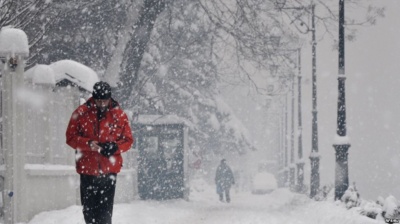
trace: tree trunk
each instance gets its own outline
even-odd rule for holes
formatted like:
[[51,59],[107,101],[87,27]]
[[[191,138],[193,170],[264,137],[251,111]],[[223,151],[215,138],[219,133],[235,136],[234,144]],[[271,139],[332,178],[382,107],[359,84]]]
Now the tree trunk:
[[117,96],[124,108],[129,108],[135,105],[133,94],[134,87],[138,84],[139,79],[138,74],[145,49],[150,39],[150,36],[157,18],[165,8],[167,0],[144,0],[143,5],[139,13],[139,17],[133,28],[133,32],[123,54],[123,60],[121,64],[121,70],[120,77],[121,85],[116,92]]

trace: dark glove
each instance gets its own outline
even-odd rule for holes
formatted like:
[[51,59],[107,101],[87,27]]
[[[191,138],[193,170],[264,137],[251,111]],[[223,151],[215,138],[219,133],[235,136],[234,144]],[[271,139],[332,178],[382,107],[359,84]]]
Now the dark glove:
[[99,144],[102,148],[102,150],[100,152],[102,155],[108,158],[113,155],[114,155],[114,154],[118,149],[118,145],[114,142],[108,142]]

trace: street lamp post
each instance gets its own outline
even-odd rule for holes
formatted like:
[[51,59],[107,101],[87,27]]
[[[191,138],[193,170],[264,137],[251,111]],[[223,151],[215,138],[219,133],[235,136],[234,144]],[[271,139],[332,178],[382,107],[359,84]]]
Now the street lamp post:
[[291,146],[290,157],[289,176],[289,185],[291,190],[294,190],[295,186],[295,155],[294,150],[295,152],[294,141],[294,131],[295,133],[294,124],[294,117],[295,117],[294,113],[295,99],[294,91],[295,83],[294,74],[290,74],[291,82],[292,82],[291,89],[291,131],[290,138]]
[[285,128],[285,112],[286,110],[284,105],[282,104],[280,108],[281,111],[275,114],[279,114],[279,126],[278,124],[279,130],[279,165],[278,176],[279,182],[278,180],[279,187],[285,187],[285,186],[287,182],[287,173],[285,172],[287,164],[287,149],[285,145],[286,145],[286,138],[285,133],[286,135]]
[[315,4],[312,4],[308,7],[285,7],[286,0],[276,0],[275,5],[280,10],[284,9],[303,10],[311,9],[311,29],[307,29],[307,32],[312,32],[312,147],[310,157],[311,168],[310,189],[310,197],[313,198],[317,194],[320,184],[320,180],[319,167],[320,157],[318,153],[318,132],[317,109],[317,91],[316,68],[316,40],[315,17]]
[[333,145],[335,149],[336,153],[335,183],[335,200],[339,200],[347,189],[349,185],[348,172],[348,150],[350,146],[346,136],[346,115],[345,92],[345,60],[344,56],[345,51],[344,28],[344,0],[339,0],[339,57],[338,64],[339,62],[338,85],[338,97],[337,120],[337,136],[342,139]]
[[284,106],[284,114],[285,118],[284,127],[284,150],[285,158],[283,174],[284,176],[284,186],[287,186],[289,181],[289,173],[288,166],[289,158],[288,160],[289,155],[288,150],[288,143],[287,139],[288,135],[288,108],[287,103],[288,105],[287,98],[287,94],[284,94],[285,101]]
[[320,180],[319,167],[320,157],[318,153],[318,134],[317,111],[317,91],[316,68],[316,46],[315,23],[315,5],[311,5],[312,21],[311,19],[312,27],[311,29],[312,33],[312,148],[310,157],[311,165],[311,169],[310,192],[310,197],[312,198],[316,195],[320,185]]
[[[281,102],[281,99],[278,98],[279,104],[279,110],[282,110],[270,113],[273,114],[279,115],[278,118],[279,139],[279,165],[278,176],[279,182],[278,180],[279,187],[285,187],[287,186],[289,182],[288,167],[288,160],[289,162],[288,155],[289,157],[288,153],[287,134],[288,136],[287,129],[288,118],[287,101],[287,96],[286,92],[285,94],[281,94],[277,95],[280,97],[285,97],[285,102]],[[268,96],[271,97],[272,95]]]
[[301,78],[302,80],[301,71],[301,48],[298,48],[297,52],[298,56],[298,61],[297,65],[298,71],[298,77],[297,75],[298,81],[298,160],[296,164],[297,166],[297,191],[302,192],[304,188],[304,163],[303,159],[302,138],[302,117],[301,98],[302,94],[301,89]]
[[278,146],[279,144],[278,151],[279,149],[278,155],[279,155],[278,159],[279,163],[278,170],[278,187],[284,187],[284,182],[285,184],[284,177],[282,172],[284,169],[284,165],[285,167],[284,160],[285,156],[284,151],[284,145],[283,141],[284,129],[283,131],[284,123],[283,109],[282,107],[281,111],[276,111],[278,126],[278,132],[279,130],[278,137],[279,135],[278,141],[279,139]]
[[[273,96],[278,96],[279,105],[282,110],[281,114],[280,137],[280,162],[279,179],[280,187],[287,187],[288,185],[293,189],[295,182],[295,170],[291,167],[295,168],[294,161],[294,108],[292,104],[291,122],[292,120],[291,141],[291,150],[289,156],[288,131],[288,99],[289,87],[286,85],[287,77],[279,76],[278,80],[275,79],[277,86],[271,84],[267,86],[267,93],[269,98]],[[273,64],[270,68],[271,76],[275,78],[278,70],[278,66]],[[281,101],[281,97],[284,97],[283,102]],[[292,99],[294,99],[294,95],[292,94]],[[293,93],[293,85],[292,87],[292,91]],[[290,155],[290,161],[288,160]],[[289,167],[289,162],[291,163]]]
[[[280,51],[285,51],[296,52],[297,56],[297,62],[296,66],[298,70],[297,80],[298,84],[298,119],[298,159],[295,163],[295,145],[294,147],[295,139],[295,84],[296,80],[295,79],[295,75],[291,74],[290,79],[292,83],[290,91],[291,91],[291,129],[290,140],[291,144],[290,151],[289,177],[289,185],[292,190],[299,191],[303,191],[304,187],[304,162],[302,159],[303,155],[302,146],[302,133],[301,96],[301,47],[296,49],[285,49]],[[295,184],[297,179],[297,185]],[[296,171],[296,166],[297,168],[297,174]]]

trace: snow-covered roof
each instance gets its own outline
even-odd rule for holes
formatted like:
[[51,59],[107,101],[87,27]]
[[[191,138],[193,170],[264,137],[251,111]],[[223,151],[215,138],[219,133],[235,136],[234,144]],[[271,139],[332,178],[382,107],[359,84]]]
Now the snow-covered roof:
[[33,83],[40,84],[48,84],[55,85],[56,83],[55,79],[54,70],[48,65],[38,64],[33,67],[25,72],[24,74],[26,79],[29,81]]
[[82,64],[72,60],[60,60],[49,65],[54,70],[55,78],[56,83],[65,79],[70,81],[74,83],[80,87],[85,89],[90,92],[92,92],[94,84],[100,80],[96,72],[90,68]]
[[28,57],[29,55],[29,48],[27,34],[26,36],[25,32],[20,29],[13,28],[7,27],[3,27],[0,31],[0,57],[13,56],[17,55],[21,55],[24,57]]

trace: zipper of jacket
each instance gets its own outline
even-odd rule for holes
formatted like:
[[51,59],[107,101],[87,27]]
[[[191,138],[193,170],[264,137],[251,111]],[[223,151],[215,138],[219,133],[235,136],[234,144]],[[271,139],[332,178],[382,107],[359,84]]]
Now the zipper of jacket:
[[[102,171],[100,161],[101,157],[100,159],[100,152],[99,150],[97,154],[96,152],[96,159],[98,167],[98,173],[101,174],[102,174]],[[95,127],[97,132],[98,139],[100,142],[100,118],[99,120],[96,113],[97,127]]]

